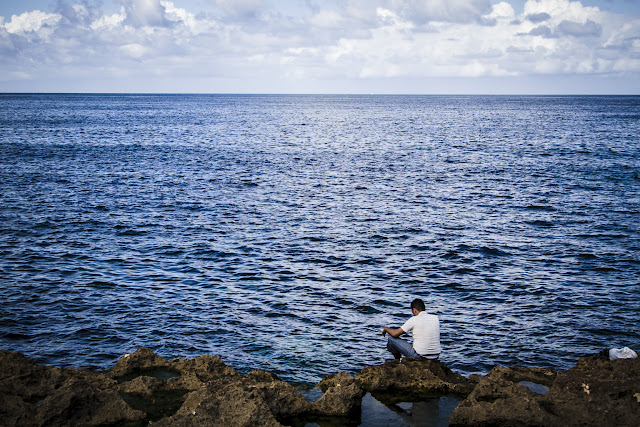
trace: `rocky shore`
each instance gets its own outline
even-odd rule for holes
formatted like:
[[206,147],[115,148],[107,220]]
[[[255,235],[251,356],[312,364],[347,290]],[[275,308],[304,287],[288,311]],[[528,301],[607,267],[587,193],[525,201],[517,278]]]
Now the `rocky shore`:
[[144,347],[134,353],[125,355],[109,370],[100,372],[42,366],[19,353],[0,351],[0,426],[82,426],[105,425],[128,426],[269,426],[317,424],[322,425],[358,425],[363,422],[361,409],[364,395],[368,393],[379,401],[393,408],[397,402],[417,402],[454,395],[461,400],[449,418],[449,424],[455,426],[533,426],[600,425],[640,426],[640,359],[606,360],[594,357],[580,359],[574,368],[560,372],[547,369],[512,367],[495,367],[485,376],[464,377],[453,372],[440,362],[414,359],[396,360],[365,368],[354,376],[344,373],[328,375],[317,385],[319,398],[310,402],[300,390],[269,372],[259,369],[244,375],[225,365],[219,357],[206,355],[191,359],[166,360]]

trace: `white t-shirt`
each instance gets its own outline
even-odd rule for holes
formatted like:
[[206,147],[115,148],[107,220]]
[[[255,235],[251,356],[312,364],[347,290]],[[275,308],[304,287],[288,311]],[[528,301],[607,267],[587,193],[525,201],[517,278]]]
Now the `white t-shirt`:
[[433,355],[441,353],[440,338],[439,320],[438,316],[429,314],[423,311],[416,316],[412,316],[401,328],[405,333],[412,333],[413,337],[413,349],[420,355]]

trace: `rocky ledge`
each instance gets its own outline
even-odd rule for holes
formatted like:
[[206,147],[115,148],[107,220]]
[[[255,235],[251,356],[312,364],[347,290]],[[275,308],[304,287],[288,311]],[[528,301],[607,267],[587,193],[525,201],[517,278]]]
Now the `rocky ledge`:
[[302,425],[322,420],[337,424],[358,425],[363,395],[368,392],[384,403],[419,401],[454,394],[464,399],[453,412],[449,424],[462,426],[500,425],[640,425],[640,358],[612,361],[582,357],[574,368],[564,372],[532,368],[496,367],[487,376],[467,378],[454,373],[439,361],[405,359],[365,368],[355,376],[344,373],[328,375],[317,386],[324,394],[311,403],[294,386],[263,370],[241,374],[224,364],[219,357],[206,355],[192,359],[167,360],[142,347],[134,353],[124,355],[111,370],[101,372],[41,366],[19,353],[0,351],[0,425],[17,426],[65,425],[180,426],[208,425],[217,426],[258,426]]

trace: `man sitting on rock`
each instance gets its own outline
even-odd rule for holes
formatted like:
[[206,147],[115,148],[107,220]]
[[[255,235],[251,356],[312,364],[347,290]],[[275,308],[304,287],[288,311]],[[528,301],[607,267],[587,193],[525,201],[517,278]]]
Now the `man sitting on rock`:
[[[437,359],[441,351],[440,340],[439,319],[437,315],[427,314],[424,302],[420,299],[415,299],[411,304],[412,317],[400,328],[394,329],[387,327],[383,328],[382,335],[384,336],[388,333],[387,349],[393,354],[396,359],[400,359],[403,355],[407,357],[433,359]],[[398,337],[405,333],[412,333],[413,337],[413,346],[408,342]]]

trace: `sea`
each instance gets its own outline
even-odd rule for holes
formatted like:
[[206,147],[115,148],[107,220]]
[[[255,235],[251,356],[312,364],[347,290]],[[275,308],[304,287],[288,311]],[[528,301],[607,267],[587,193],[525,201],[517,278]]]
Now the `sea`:
[[167,359],[215,355],[240,372],[264,368],[295,384],[316,384],[326,373],[355,372],[391,358],[381,333],[383,326],[399,327],[411,316],[410,301],[422,297],[429,313],[439,315],[443,351],[440,360],[461,375],[485,374],[494,366],[532,366],[568,370],[581,357],[624,346],[640,351],[640,96],[461,96],[0,94],[0,349],[21,352],[42,364],[100,370],[111,368],[121,356],[146,346]]

